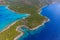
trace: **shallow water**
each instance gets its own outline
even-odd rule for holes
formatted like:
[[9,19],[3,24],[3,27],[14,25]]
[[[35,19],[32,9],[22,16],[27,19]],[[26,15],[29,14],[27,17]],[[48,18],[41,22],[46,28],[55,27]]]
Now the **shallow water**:
[[29,15],[25,14],[17,14],[17,13],[12,11],[7,8],[7,6],[2,6],[4,5],[0,6],[0,31],[4,30],[7,26],[8,25],[9,25],[17,20],[21,20],[23,17],[27,17]]
[[[45,25],[42,26],[43,27],[41,31],[40,30],[41,28],[39,28],[37,29],[38,31],[35,30],[36,32],[35,33],[33,32],[32,33],[30,32],[31,33],[27,32],[28,33],[28,36],[21,40],[60,40],[60,4],[56,3],[55,4],[51,4],[43,8],[42,8],[42,12],[41,13],[44,16],[48,17],[51,20],[49,22],[45,23]],[[32,33],[34,33],[33,35]],[[36,33],[37,32],[37,33]]]

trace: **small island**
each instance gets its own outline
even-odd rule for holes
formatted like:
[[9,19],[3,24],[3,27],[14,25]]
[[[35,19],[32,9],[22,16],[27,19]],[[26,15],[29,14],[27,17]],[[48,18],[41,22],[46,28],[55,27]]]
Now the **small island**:
[[40,6],[36,5],[38,4],[34,5],[36,4],[32,5],[29,3],[31,5],[23,4],[19,5],[21,4],[16,5],[18,4],[13,5],[9,5],[8,8],[8,9],[18,13],[27,14],[29,14],[27,18],[23,18],[22,20],[18,20],[15,22],[9,25],[8,28],[7,28],[1,32],[0,33],[0,40],[16,40],[24,34],[25,33],[20,30],[17,29],[23,26],[21,25],[23,25],[30,30],[34,30],[38,28],[48,21],[48,18],[41,15],[40,12]]

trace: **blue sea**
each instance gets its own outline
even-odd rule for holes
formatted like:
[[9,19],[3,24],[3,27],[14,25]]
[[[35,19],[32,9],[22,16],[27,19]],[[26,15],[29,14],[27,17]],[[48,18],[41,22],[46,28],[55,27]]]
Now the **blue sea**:
[[12,11],[7,8],[9,6],[5,5],[1,5],[0,8],[0,31],[1,31],[8,27],[8,25],[9,25],[17,20],[20,20],[24,18],[22,17],[27,17],[29,15],[25,14],[20,14]]
[[41,9],[42,13],[41,11],[41,15],[48,17],[50,20],[50,21],[46,23],[41,27],[36,30],[32,31],[26,28],[22,27],[21,29],[25,34],[20,38],[17,40],[60,40],[60,4],[56,3],[52,4],[46,6]]

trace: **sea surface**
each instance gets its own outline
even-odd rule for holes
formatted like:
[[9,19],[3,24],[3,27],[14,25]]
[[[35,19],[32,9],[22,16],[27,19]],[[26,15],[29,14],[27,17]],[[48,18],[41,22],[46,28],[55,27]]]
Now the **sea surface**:
[[17,40],[60,40],[60,4],[56,3],[48,5],[44,7],[43,7],[41,11],[43,11],[40,13],[44,16],[48,17],[50,20],[50,21],[46,23],[41,27],[36,30],[32,31],[24,27],[21,28],[21,29],[25,34],[20,38]]
[[29,15],[25,14],[20,14],[13,11],[7,8],[9,7],[6,5],[1,5],[0,8],[0,31],[1,31],[8,27],[8,25],[9,25],[14,22],[18,20],[20,20],[24,18],[22,17],[27,17]]

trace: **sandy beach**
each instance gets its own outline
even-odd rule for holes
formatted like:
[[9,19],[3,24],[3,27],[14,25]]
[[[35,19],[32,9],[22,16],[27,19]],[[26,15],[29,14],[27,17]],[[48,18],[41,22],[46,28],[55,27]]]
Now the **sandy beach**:
[[13,24],[7,25],[7,27],[5,29],[0,32],[0,33],[3,32],[8,29],[12,26],[18,21],[20,20],[18,20],[12,23]]
[[[21,20],[17,20],[16,21],[8,25],[7,26],[4,30],[0,32],[0,33],[6,30],[12,26],[17,22]],[[21,21],[23,19],[24,19],[30,16],[30,14],[26,14],[27,16],[26,17],[22,17]],[[6,7],[7,9],[13,11],[11,12],[16,12],[8,8],[9,6],[8,4]],[[3,4],[2,6],[4,6]]]
[[[29,29],[30,30],[35,30],[39,28],[39,27],[44,25],[45,23],[50,21],[50,19],[46,20],[44,20],[42,24],[36,27],[31,29],[26,26],[27,25],[22,25],[21,27],[21,25],[17,27],[16,31],[17,29],[18,33],[20,31],[22,33],[13,39],[16,40],[21,37],[24,33],[18,29],[22,27],[23,27],[23,26]],[[42,14],[42,16],[43,16],[43,15]],[[47,18],[47,17],[46,16],[46,18]]]
[[[16,20],[17,21],[13,22],[5,27],[5,29],[0,32],[0,33],[5,31],[15,24],[17,22],[21,20]],[[20,27],[17,27],[16,30],[17,31],[22,33],[19,35],[15,38],[13,39],[16,40],[23,35],[23,34],[24,33],[17,29]],[[21,21],[23,19],[24,19],[30,16],[30,14],[26,14],[27,16],[26,17],[22,17]],[[8,5],[6,7],[9,11],[10,9],[7,7],[10,5]],[[12,10],[11,10],[12,12],[16,12]]]
[[[27,28],[28,28],[26,25],[22,25],[22,26],[20,25],[16,28],[16,32],[17,31],[22,33],[20,34],[13,39],[16,40],[21,37],[24,33],[18,29],[21,27],[24,26]],[[50,21],[49,18],[48,20],[44,20],[42,24],[36,27],[31,29],[29,27],[30,30],[35,30],[39,28],[39,27],[43,25],[47,22]],[[14,22],[9,25],[7,25],[7,27],[2,31],[0,33],[5,31],[15,24],[16,22],[21,21],[19,20],[18,20]],[[16,12],[8,8],[9,4],[6,8],[9,10],[11,10],[12,12]],[[23,17],[21,20],[27,18],[28,17]],[[29,18],[30,15],[31,14],[27,14]],[[38,14],[40,15],[40,11]],[[43,15],[42,14],[42,16],[43,16]],[[47,18],[47,17],[46,16],[46,18]]]
[[21,25],[17,27],[16,30],[17,31],[22,33],[20,34],[13,39],[16,40],[21,37],[24,33],[20,30],[18,29],[23,26],[21,26]]
[[42,26],[47,22],[51,20],[48,19],[47,21],[43,21],[43,23],[42,24],[37,26],[37,27],[30,29],[31,30],[35,30]]
[[[16,30],[19,32],[21,32],[21,34],[20,34],[16,37],[13,39],[16,40],[21,37],[21,36],[25,33],[21,31],[18,29],[24,26],[27,28],[28,28],[26,25],[21,25],[19,26],[18,26]],[[39,27],[44,25],[46,22],[51,21],[49,19],[46,21],[42,21],[44,22],[40,25],[32,29],[29,28],[31,30],[35,30],[39,28]]]

